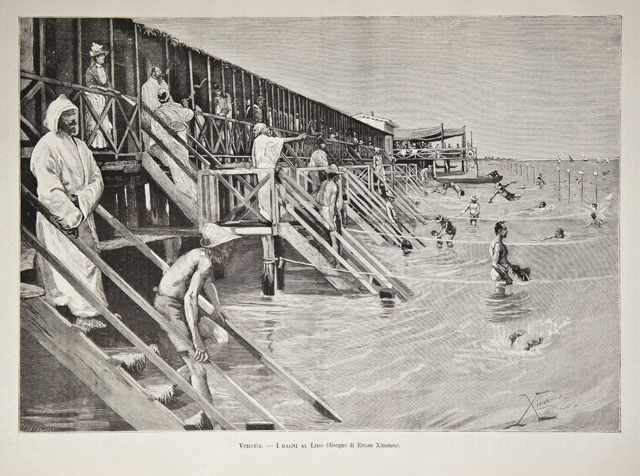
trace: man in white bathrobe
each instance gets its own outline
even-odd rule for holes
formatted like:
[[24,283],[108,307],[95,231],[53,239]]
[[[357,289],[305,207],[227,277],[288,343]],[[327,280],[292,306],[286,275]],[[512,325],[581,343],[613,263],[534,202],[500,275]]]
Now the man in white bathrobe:
[[[161,104],[158,98],[158,92],[162,89],[168,89],[167,83],[162,78],[162,70],[157,66],[153,66],[151,69],[149,79],[142,85],[141,92],[141,100],[151,111],[155,111]],[[141,115],[143,124],[147,127],[151,127],[152,121],[150,115],[143,110]],[[147,133],[143,131],[143,138],[147,151],[154,144]]]
[[[302,140],[308,135],[302,133],[296,137],[283,138],[277,137],[270,137],[268,127],[263,123],[256,123],[253,129],[254,137],[254,142],[252,148],[252,164],[254,168],[269,169],[275,169],[283,147],[285,143]],[[271,188],[267,182],[257,193],[260,210],[260,214],[267,220],[271,220]],[[268,173],[257,173],[258,181],[262,180]]]
[[[55,217],[64,230],[80,239],[97,252],[98,240],[93,214],[103,191],[103,182],[100,170],[86,144],[75,137],[78,132],[78,109],[65,95],[61,95],[49,105],[44,122],[48,132],[37,142],[31,157],[30,168],[37,181],[37,197]],[[101,300],[106,303],[101,274],[97,267],[87,258],[55,227],[43,215],[37,214],[36,233],[50,252],[54,255]],[[77,319],[76,324],[84,330],[106,326],[94,317],[100,314],[59,274],[43,259],[39,257],[39,264],[48,301],[57,307],[66,305]]]

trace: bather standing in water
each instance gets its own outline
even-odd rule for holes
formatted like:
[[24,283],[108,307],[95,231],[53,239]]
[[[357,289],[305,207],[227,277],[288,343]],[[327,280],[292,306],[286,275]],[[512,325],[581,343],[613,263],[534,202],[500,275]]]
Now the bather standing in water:
[[530,272],[529,268],[522,268],[509,262],[507,246],[502,241],[508,234],[508,230],[505,222],[500,221],[495,224],[494,229],[496,236],[490,245],[489,250],[492,264],[491,277],[497,293],[504,295],[507,286],[512,284],[513,280],[510,276],[510,270],[519,279],[523,281],[528,281]]
[[459,216],[463,215],[468,209],[470,216],[470,222],[471,226],[476,226],[480,213],[480,207],[477,196],[474,193],[471,197],[470,202],[460,214]]

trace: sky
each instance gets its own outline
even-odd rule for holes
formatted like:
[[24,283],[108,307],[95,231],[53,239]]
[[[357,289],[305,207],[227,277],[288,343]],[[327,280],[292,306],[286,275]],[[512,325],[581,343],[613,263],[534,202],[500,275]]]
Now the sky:
[[524,160],[560,156],[619,157],[620,151],[621,23],[619,17],[331,17],[309,18],[135,18],[138,22],[168,32],[184,43],[199,48],[304,95],[350,113],[369,112],[392,120],[402,128],[428,127],[444,123],[446,128],[466,126],[480,155],[518,158]]

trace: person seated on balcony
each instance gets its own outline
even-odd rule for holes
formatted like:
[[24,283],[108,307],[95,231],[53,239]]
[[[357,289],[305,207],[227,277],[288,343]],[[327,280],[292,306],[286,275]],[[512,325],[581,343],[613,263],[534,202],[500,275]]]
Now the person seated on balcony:
[[257,96],[253,106],[249,105],[246,114],[248,120],[258,123],[263,123],[263,109],[265,101],[262,95]]
[[[283,147],[285,143],[302,140],[308,136],[304,133],[294,137],[283,138],[279,137],[271,137],[269,134],[269,128],[263,123],[258,123],[253,126],[254,141],[252,147],[252,167],[262,169],[275,169],[279,159]],[[271,222],[271,188],[268,183],[259,189],[257,193],[260,212],[263,218]],[[257,174],[258,182],[269,174],[265,172]]]
[[[149,79],[142,85],[141,92],[141,100],[143,104],[147,106],[149,110],[153,112],[160,106],[160,102],[158,98],[158,91],[161,89],[168,89],[167,84],[162,77],[162,70],[157,66],[153,66],[150,71]],[[141,113],[143,127],[150,128],[152,123],[149,113],[143,110]],[[143,140],[147,150],[152,146],[154,142],[147,133],[143,131]]]
[[[159,90],[158,97],[161,105],[156,109],[155,114],[162,123],[154,122],[152,130],[162,143],[163,147],[159,144],[155,144],[150,151],[151,155],[158,158],[170,171],[174,183],[179,191],[195,204],[197,201],[195,172],[190,163],[188,150],[186,146],[187,140],[188,124],[194,117],[194,111],[172,101],[168,90],[163,88]],[[165,148],[169,150],[168,154]]]
[[233,118],[233,101],[231,96],[229,93],[223,92],[221,87],[218,83],[214,83],[213,87],[214,97],[214,113],[215,115],[230,119]]
[[[105,136],[111,137],[113,128],[107,114],[100,122],[101,128],[95,117],[89,110],[90,107],[98,117],[102,116],[106,105],[106,96],[102,94],[86,93],[88,102],[85,117],[87,138],[91,135],[94,130],[98,131],[89,145],[92,149],[103,150],[107,148],[109,144]],[[113,91],[110,80],[108,70],[104,65],[106,57],[109,53],[103,46],[93,42],[90,52],[91,59],[91,64],[87,69],[85,75],[85,83],[87,87],[95,88],[104,91]]]
[[342,173],[335,164],[331,164],[327,171],[325,180],[321,183],[319,188],[316,193],[316,201],[320,207],[320,214],[328,227],[331,243],[334,250],[339,253],[340,251],[339,244],[334,232],[340,232],[341,212],[343,204],[341,180]]
[[[326,150],[326,141],[321,138],[317,142],[317,147],[311,155],[308,165],[308,167],[328,167],[329,163],[325,148]],[[317,191],[321,183],[326,179],[326,173],[322,170],[310,170],[308,175],[310,180],[310,193],[313,194]]]
[[[201,247],[193,249],[179,258],[163,276],[156,289],[154,307],[165,319],[169,330],[168,337],[177,352],[186,365],[177,372],[190,379],[193,386],[208,402],[213,403],[207,372],[203,365],[228,342],[229,337],[226,331],[207,316],[199,316],[198,297],[202,292],[214,306],[214,313],[222,312],[217,292],[213,283],[213,263],[216,259],[217,247],[222,244],[241,237],[214,223],[205,223],[202,229]],[[212,429],[212,423],[202,411],[185,422],[187,429]]]
[[[76,138],[79,129],[78,109],[65,95],[61,95],[48,106],[43,126],[48,130],[34,147],[30,162],[30,168],[37,182],[37,194],[40,201],[51,213],[65,232],[77,238],[95,251],[99,252],[99,243],[93,213],[100,200],[104,188],[101,173],[90,150],[84,142]],[[106,305],[100,270],[45,217],[38,213],[36,220],[36,234],[50,252],[55,256],[102,302]],[[66,306],[76,319],[75,324],[83,331],[106,327],[104,323],[97,319],[98,311],[84,299],[80,293],[52,268],[45,259],[38,257],[38,263],[47,299],[53,306]]]

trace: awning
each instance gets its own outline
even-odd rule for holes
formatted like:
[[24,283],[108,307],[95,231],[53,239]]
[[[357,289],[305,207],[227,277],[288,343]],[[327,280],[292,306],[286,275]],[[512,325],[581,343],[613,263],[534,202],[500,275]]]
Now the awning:
[[433,141],[438,141],[450,138],[462,136],[464,135],[464,128],[455,129],[453,128],[445,128],[443,137],[441,125],[435,127],[416,129],[395,129],[393,140],[395,141],[414,140],[418,140],[430,142]]

